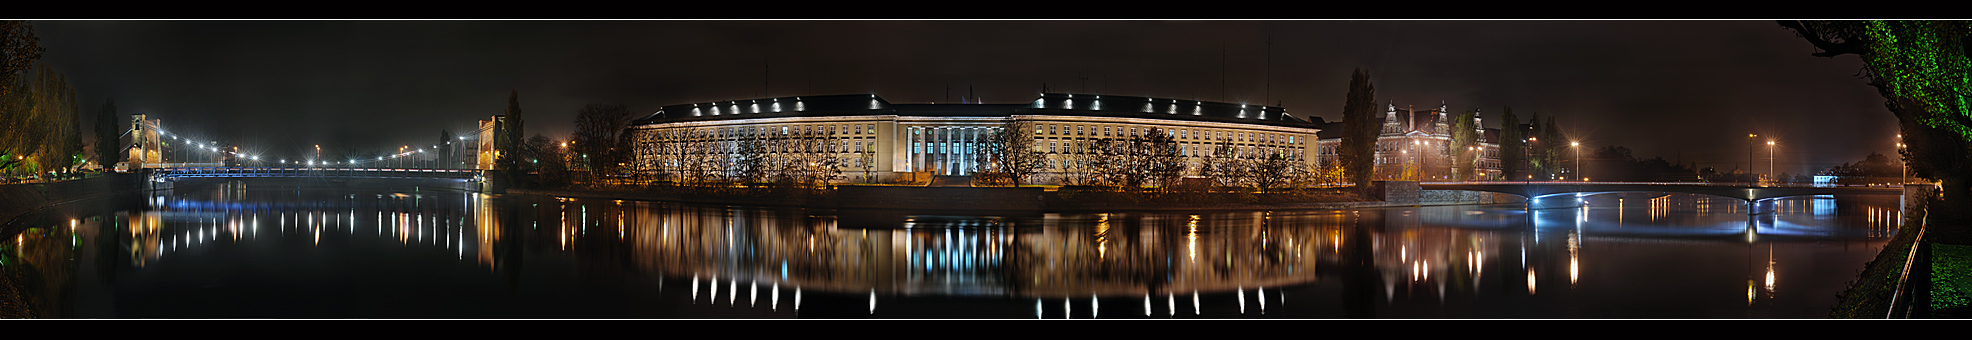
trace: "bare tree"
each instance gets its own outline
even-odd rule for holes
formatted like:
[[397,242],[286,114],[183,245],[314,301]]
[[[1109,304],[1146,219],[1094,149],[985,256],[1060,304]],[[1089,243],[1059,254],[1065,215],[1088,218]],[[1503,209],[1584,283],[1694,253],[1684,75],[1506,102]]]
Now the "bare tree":
[[1010,120],[994,130],[986,144],[987,153],[992,161],[990,167],[991,171],[1009,176],[1015,186],[1024,184],[1027,177],[1048,166],[1046,155],[1037,150],[1035,140],[1036,125],[1030,122]]
[[570,139],[572,152],[571,159],[576,161],[583,168],[582,177],[591,181],[610,178],[618,173],[620,164],[627,161],[629,149],[623,144],[629,141],[629,136],[623,132],[633,117],[631,111],[623,105],[599,104],[588,104],[577,112],[576,129]]

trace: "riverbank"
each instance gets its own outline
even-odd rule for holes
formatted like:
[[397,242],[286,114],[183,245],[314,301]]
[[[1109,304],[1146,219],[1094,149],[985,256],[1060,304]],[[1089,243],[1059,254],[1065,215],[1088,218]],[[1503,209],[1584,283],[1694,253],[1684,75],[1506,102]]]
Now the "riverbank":
[[508,193],[585,198],[683,202],[713,204],[799,207],[821,209],[905,209],[1066,212],[1091,211],[1213,211],[1236,210],[1308,210],[1467,204],[1518,203],[1517,197],[1501,194],[1466,195],[1419,192],[1414,182],[1402,182],[1378,187],[1391,191],[1378,200],[1363,199],[1352,192],[1353,188],[1336,188],[1274,193],[1225,193],[1189,192],[1154,194],[1132,193],[1096,188],[1066,187],[932,187],[920,186],[844,185],[828,191],[767,188],[715,188],[601,186],[546,189],[508,189]]
[[[1928,303],[1931,313],[1916,318],[1972,318],[1972,245],[1967,245],[1966,229],[1956,222],[1927,220],[1924,204],[1930,194],[1929,190],[1906,191],[1906,223],[1898,230],[1897,234],[1862,271],[1848,289],[1838,294],[1838,303],[1830,312],[1830,318],[1880,319],[1888,316],[1894,292],[1918,238],[1919,229],[1924,229],[1924,242],[1929,244],[1930,265],[1923,269],[1928,271]],[[1919,294],[1908,291],[1904,294]]]
[[0,185],[0,225],[6,225],[21,217],[38,210],[62,204],[89,199],[139,191],[143,190],[143,176],[139,174],[123,173],[107,173],[82,179],[26,184],[14,184]]

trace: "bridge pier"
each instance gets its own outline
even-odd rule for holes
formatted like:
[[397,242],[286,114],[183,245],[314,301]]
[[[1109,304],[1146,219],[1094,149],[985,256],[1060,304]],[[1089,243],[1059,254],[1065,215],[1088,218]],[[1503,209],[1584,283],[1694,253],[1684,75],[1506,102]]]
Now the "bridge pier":
[[1576,195],[1552,195],[1554,196],[1538,197],[1526,200],[1527,209],[1551,209],[1574,208],[1579,208],[1585,205],[1585,200]]

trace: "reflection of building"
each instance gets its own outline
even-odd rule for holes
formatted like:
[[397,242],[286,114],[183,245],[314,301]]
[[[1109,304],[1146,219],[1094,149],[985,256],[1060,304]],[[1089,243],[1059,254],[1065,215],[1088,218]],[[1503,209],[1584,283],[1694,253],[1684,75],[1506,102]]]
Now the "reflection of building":
[[882,180],[892,180],[912,173],[930,175],[965,175],[991,170],[987,139],[1006,122],[1026,122],[1035,127],[1034,149],[1046,154],[1050,162],[1037,178],[1047,180],[1088,167],[1077,155],[1084,154],[1090,142],[1125,139],[1159,129],[1175,138],[1179,152],[1196,169],[1200,158],[1213,153],[1213,147],[1224,143],[1245,158],[1276,154],[1314,166],[1309,140],[1316,135],[1319,119],[1308,120],[1288,114],[1278,107],[1142,97],[1045,93],[1028,104],[892,104],[874,95],[843,95],[787,97],[670,105],[632,123],[636,170],[665,174],[687,171],[692,165],[732,171],[742,156],[742,149],[765,140],[767,158],[836,157],[842,161],[844,173],[855,177],[867,172]]
[[[1408,107],[1400,109],[1392,103],[1387,106],[1378,139],[1375,160],[1375,179],[1437,180],[1455,180],[1454,172],[1472,171],[1473,175],[1466,178],[1485,180],[1498,179],[1501,175],[1498,147],[1499,130],[1484,128],[1476,108],[1473,125],[1478,128],[1477,152],[1481,153],[1469,164],[1457,164],[1457,154],[1453,152],[1452,120],[1445,104],[1435,109],[1421,111]],[[1335,161],[1339,155],[1343,122],[1325,124],[1319,142],[1318,152],[1323,165]]]

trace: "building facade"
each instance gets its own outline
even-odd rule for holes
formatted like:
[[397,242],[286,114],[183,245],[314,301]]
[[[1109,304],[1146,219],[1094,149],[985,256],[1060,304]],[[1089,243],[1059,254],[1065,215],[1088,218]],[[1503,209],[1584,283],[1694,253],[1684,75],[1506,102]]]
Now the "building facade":
[[[1499,130],[1483,128],[1483,121],[1476,108],[1473,125],[1478,137],[1477,144],[1471,151],[1480,153],[1467,164],[1461,164],[1453,150],[1452,119],[1445,104],[1433,109],[1419,110],[1409,107],[1399,108],[1392,103],[1388,104],[1378,136],[1373,179],[1382,180],[1449,181],[1463,178],[1473,180],[1498,180],[1502,175],[1498,151]],[[1343,126],[1340,122],[1325,124],[1325,132],[1318,142],[1318,156],[1322,164],[1332,164],[1339,159],[1340,136]],[[1469,176],[1455,175],[1469,172]]]
[[1159,130],[1173,139],[1191,175],[1198,176],[1203,160],[1222,148],[1248,158],[1276,155],[1310,168],[1317,166],[1314,145],[1320,122],[1294,116],[1277,107],[1161,98],[1060,93],[1045,93],[1027,104],[893,104],[875,95],[842,95],[783,97],[671,105],[630,124],[635,150],[633,170],[662,177],[728,176],[759,164],[781,164],[776,170],[828,162],[841,165],[842,182],[888,182],[926,178],[933,175],[960,176],[992,171],[991,136],[1012,121],[1034,127],[1032,147],[1047,158],[1046,166],[1029,182],[1064,183],[1090,167],[1084,156],[1092,142],[1122,140]]

